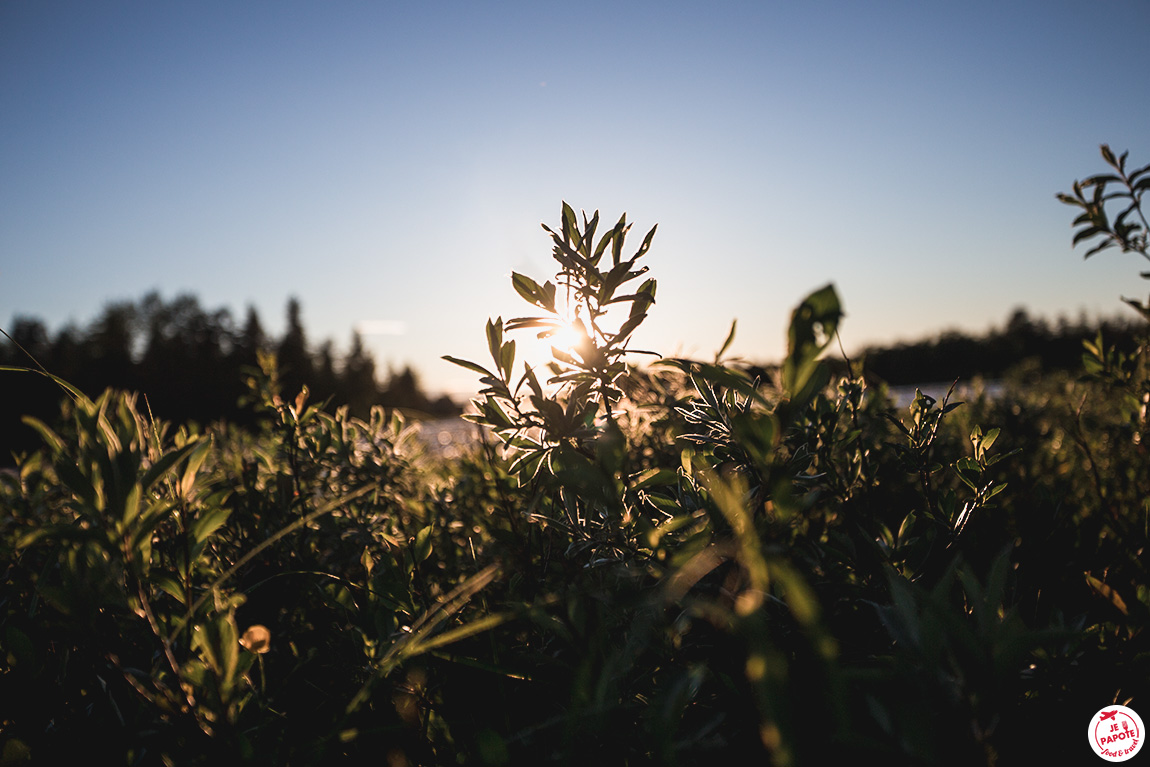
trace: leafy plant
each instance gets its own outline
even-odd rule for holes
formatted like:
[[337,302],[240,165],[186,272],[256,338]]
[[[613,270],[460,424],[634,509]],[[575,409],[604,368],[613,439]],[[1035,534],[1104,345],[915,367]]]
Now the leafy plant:
[[[552,256],[560,268],[554,279],[540,284],[526,275],[512,273],[512,286],[537,312],[533,315],[514,318],[505,324],[500,317],[487,323],[486,332],[494,369],[448,356],[448,360],[480,374],[483,387],[474,405],[478,412],[467,418],[490,429],[515,456],[508,470],[525,486],[536,487],[531,513],[566,530],[576,544],[601,553],[619,552],[635,513],[634,505],[623,491],[629,481],[625,439],[619,427],[617,406],[624,397],[623,384],[632,335],[655,300],[656,281],[648,278],[629,292],[620,292],[648,270],[636,263],[649,251],[656,228],[650,229],[637,251],[624,259],[625,240],[630,228],[625,215],[596,241],[600,218],[598,211],[580,223],[572,208],[564,202],[558,232],[544,225],[553,242]],[[516,381],[514,340],[504,338],[504,331],[532,329],[542,338],[555,338],[558,333],[574,338],[569,348],[551,347],[552,358],[543,375],[527,363]],[[539,505],[547,493],[554,493],[554,504]]]
[[[1150,228],[1141,207],[1142,196],[1150,186],[1150,165],[1128,172],[1126,166],[1129,151],[1116,156],[1107,144],[1102,144],[1101,149],[1102,158],[1113,171],[1095,175],[1073,183],[1073,194],[1060,193],[1056,196],[1061,202],[1083,209],[1082,213],[1075,219],[1074,226],[1079,227],[1072,241],[1074,245],[1095,238],[1101,239],[1085,254],[1086,258],[1111,247],[1119,246],[1123,252],[1136,252],[1149,260],[1147,232]],[[1125,207],[1111,220],[1108,203],[1118,199]]]
[[[7,762],[100,758],[129,764],[182,763],[326,764],[384,759],[397,764],[689,764],[728,761],[800,766],[848,758],[905,764],[990,764],[1066,757],[1065,732],[1080,732],[1079,709],[1148,696],[1150,595],[1144,553],[1148,527],[1141,352],[1119,354],[1096,343],[1082,378],[1054,375],[961,403],[920,393],[899,409],[859,365],[825,359],[845,314],[830,284],[798,301],[787,329],[787,356],[774,368],[725,359],[736,325],[712,359],[661,359],[643,369],[629,363],[634,338],[656,299],[645,265],[655,229],[628,252],[626,217],[608,230],[564,204],[558,229],[547,228],[558,273],[546,282],[513,273],[512,286],[532,310],[486,326],[490,364],[448,358],[480,376],[475,445],[449,458],[426,451],[405,419],[376,408],[362,419],[283,387],[272,355],[249,373],[247,423],[173,428],[143,414],[136,395],[110,391],[93,400],[57,379],[68,395],[57,423],[32,421],[44,444],[0,477],[0,562],[9,586],[0,604],[0,753]],[[1105,206],[1116,184],[1126,190],[1124,215],[1079,221],[1116,245],[1144,246],[1144,223],[1132,229],[1146,172],[1126,173],[1124,158],[1112,158],[1117,173],[1076,186],[1076,204]],[[553,341],[551,362],[533,367],[516,359],[516,332],[535,332]]]
[[[1085,253],[1086,258],[1110,247],[1120,247],[1123,252],[1135,252],[1150,261],[1150,227],[1142,207],[1142,199],[1150,184],[1150,165],[1131,171],[1127,170],[1128,151],[1117,157],[1107,144],[1101,146],[1101,155],[1112,171],[1095,175],[1073,183],[1073,195],[1059,193],[1058,200],[1083,210],[1072,224],[1078,228],[1072,240],[1074,245],[1093,239],[1098,243]],[[1124,353],[1107,344],[1100,333],[1093,342],[1084,342],[1083,363],[1087,376],[1103,383],[1118,396],[1128,414],[1133,430],[1132,438],[1143,444],[1150,440],[1150,362],[1147,351],[1147,338],[1144,330],[1138,347],[1130,353]],[[1124,302],[1150,322],[1150,300],[1145,304],[1135,299],[1122,298]],[[1122,208],[1112,220],[1109,210],[1116,205]],[[1140,273],[1144,279],[1150,279],[1149,271]]]

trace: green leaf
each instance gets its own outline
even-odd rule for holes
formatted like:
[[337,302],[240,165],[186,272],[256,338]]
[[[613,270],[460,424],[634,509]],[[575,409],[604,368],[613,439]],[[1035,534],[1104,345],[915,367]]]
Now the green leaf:
[[960,480],[974,490],[978,491],[978,482],[981,476],[981,469],[976,461],[969,457],[964,456],[954,463],[954,468]]
[[[71,492],[93,509],[101,511],[104,507],[104,495],[99,475],[96,475],[96,481],[91,480],[79,470],[72,461],[60,460],[54,464],[58,477]],[[97,467],[92,467],[94,471],[98,472]]]
[[805,389],[814,371],[816,360],[832,339],[843,314],[838,297],[833,285],[828,284],[805,298],[793,312],[788,333],[788,355],[784,365],[783,376],[785,389],[792,398]]
[[141,503],[141,488],[140,483],[133,483],[123,501],[122,509],[120,511],[121,518],[124,524],[128,525],[136,518],[140,511]]
[[905,542],[913,527],[916,520],[916,515],[912,510],[903,520],[897,534],[897,539],[900,544]]
[[490,378],[496,378],[496,376],[485,368],[475,363],[457,358],[444,354],[441,358],[447,361],[460,366],[477,373]]
[[504,329],[508,331],[521,329],[542,327],[550,329],[545,332],[549,336],[564,324],[556,319],[541,317],[519,317],[509,320],[506,324]]
[[488,394],[483,405],[483,412],[488,418],[488,424],[498,429],[510,428],[514,428],[516,424],[507,413],[496,399]]
[[569,204],[563,201],[561,210],[562,228],[563,237],[565,243],[570,243],[577,240],[578,228],[578,223],[576,215]]
[[989,450],[993,445],[1001,432],[1001,428],[993,428],[987,432],[982,438],[980,443],[983,450]]
[[525,362],[524,365],[524,378],[527,382],[534,396],[537,397],[542,398],[543,395],[542,388],[535,373],[533,368]]
[[651,243],[656,232],[657,225],[652,227],[645,237],[639,249],[632,258],[632,260],[638,259],[646,253],[650,249]]
[[1097,578],[1087,573],[1085,577],[1088,585],[1101,596],[1109,602],[1124,615],[1128,615],[1128,609],[1124,599],[1119,595],[1117,591]]
[[145,472],[140,482],[144,492],[150,491],[155,484],[162,479],[181,461],[198,449],[209,444],[206,440],[193,442],[166,453]]
[[1090,186],[1103,185],[1111,183],[1118,183],[1122,180],[1117,176],[1113,174],[1097,174],[1087,178],[1081,182],[1084,187]]
[[968,471],[972,472],[976,475],[980,474],[981,470],[977,462],[969,456],[964,456],[955,463],[956,470],[961,471]]
[[413,559],[416,564],[420,563],[427,559],[432,550],[432,534],[434,530],[434,524],[426,526],[417,532],[412,550],[412,555]]
[[1088,251],[1084,255],[1084,259],[1087,259],[1096,254],[1102,251],[1115,246],[1113,241],[1108,239]]
[[716,353],[715,358],[715,364],[719,364],[724,355],[731,345],[735,337],[737,324],[737,319],[733,319],[731,325],[728,335],[720,348]]
[[511,375],[514,365],[516,346],[515,340],[510,340],[503,344],[500,355],[499,364],[501,370],[504,374],[505,378]]
[[64,448],[65,443],[49,426],[39,419],[27,415],[22,417],[21,421],[38,432],[53,454],[60,453]]
[[556,433],[563,433],[569,426],[565,412],[560,404],[550,399],[543,398],[539,399],[533,399],[533,403],[540,415],[544,420],[549,431]]
[[647,316],[645,313],[637,315],[632,315],[624,322],[617,333],[613,337],[613,343],[618,344],[629,336],[642,322]]
[[677,484],[679,479],[678,471],[672,469],[655,467],[636,474],[631,477],[631,489],[636,490],[652,487],[671,485]]
[[587,257],[591,264],[597,265],[601,254],[601,250],[596,250],[593,255],[591,247],[599,221],[599,212],[597,209],[589,222],[586,218],[586,214],[584,212],[584,232],[579,245],[579,249],[580,253]]
[[616,244],[612,252],[612,266],[617,266],[619,262],[618,254],[621,248],[621,235],[625,228],[625,222],[626,214],[624,213],[619,222],[601,238],[593,254],[593,260],[597,263],[602,254],[609,245]]
[[416,642],[406,649],[405,654],[409,656],[425,653],[436,648],[451,644],[491,629],[511,619],[515,615],[508,613],[502,614],[492,614],[455,628],[443,632],[429,639]]
[[182,497],[188,497],[194,485],[197,473],[208,456],[211,444],[210,440],[205,439],[200,441],[197,447],[188,458],[188,463],[183,473],[180,484],[180,493]]
[[502,318],[499,317],[494,320],[488,320],[486,327],[486,333],[490,352],[492,359],[498,363],[501,357],[503,326]]
[[1106,230],[1099,226],[1092,226],[1078,231],[1074,236],[1072,240],[1072,246],[1076,246],[1081,241],[1102,233],[1106,233]]
[[190,528],[189,533],[193,541],[198,544],[203,542],[214,532],[225,524],[231,513],[231,507],[217,506],[198,515]]
[[520,486],[524,486],[536,477],[550,449],[550,448],[527,451],[520,455],[508,468],[508,473],[518,477]]
[[513,271],[512,276],[513,286],[520,296],[529,302],[544,308],[548,308],[543,299],[545,294],[542,287],[531,278]]
[[1107,163],[1113,167],[1118,167],[1119,163],[1108,144],[1103,144],[1099,146],[1103,158]]
[[155,585],[174,599],[181,604],[185,604],[185,594],[183,589],[172,576],[165,575],[156,579]]

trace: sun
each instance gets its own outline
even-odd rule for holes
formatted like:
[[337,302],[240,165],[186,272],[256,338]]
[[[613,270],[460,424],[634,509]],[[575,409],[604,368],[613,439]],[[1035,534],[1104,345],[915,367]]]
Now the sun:
[[554,305],[542,316],[523,318],[530,323],[518,328],[524,332],[517,334],[518,366],[520,373],[524,363],[535,370],[541,381],[550,377],[543,372],[550,369],[555,375],[574,364],[581,367],[596,368],[606,360],[602,348],[628,317],[627,308],[621,304],[607,307],[595,315],[594,321],[588,320],[584,307],[561,296],[554,296]]
[[584,345],[586,333],[579,330],[573,322],[568,321],[561,325],[548,337],[544,339],[549,347],[553,347],[567,354],[577,354],[580,347]]
[[543,373],[551,362],[565,363],[564,357],[582,360],[590,340],[581,321],[556,317],[548,317],[549,322],[555,323],[550,327],[539,329],[529,335],[525,334],[518,339],[519,351],[519,358],[543,377]]

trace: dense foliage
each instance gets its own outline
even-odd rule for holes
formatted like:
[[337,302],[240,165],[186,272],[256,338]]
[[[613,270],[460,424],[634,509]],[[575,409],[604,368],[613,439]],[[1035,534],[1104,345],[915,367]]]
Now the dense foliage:
[[[1091,342],[1082,376],[1050,375],[1042,383],[963,403],[921,395],[900,412],[856,370],[836,377],[822,358],[844,316],[837,292],[827,285],[800,301],[790,320],[787,358],[769,381],[724,358],[731,336],[712,360],[663,359],[643,372],[627,364],[633,334],[655,304],[656,284],[642,265],[655,231],[630,253],[626,218],[607,230],[564,204],[559,229],[550,231],[558,273],[545,283],[515,273],[512,286],[532,306],[530,315],[487,323],[491,363],[454,360],[478,374],[483,388],[472,419],[484,429],[473,451],[452,460],[428,454],[401,420],[374,409],[367,420],[312,405],[269,375],[251,379],[255,426],[173,430],[145,415],[134,395],[110,390],[94,400],[71,388],[58,426],[34,422],[45,445],[0,482],[0,551],[8,585],[0,614],[0,736],[5,762],[113,761],[133,764],[288,763],[489,764],[825,764],[844,758],[902,764],[1063,763],[1091,758],[1081,732],[1097,708],[1114,701],[1145,706],[1150,682],[1146,375],[1143,346],[1125,353]],[[527,329],[557,339],[546,369],[517,364],[514,332]],[[1093,234],[1118,238],[1145,255],[1145,239],[1106,220]],[[1106,182],[1144,190],[1144,173]]]

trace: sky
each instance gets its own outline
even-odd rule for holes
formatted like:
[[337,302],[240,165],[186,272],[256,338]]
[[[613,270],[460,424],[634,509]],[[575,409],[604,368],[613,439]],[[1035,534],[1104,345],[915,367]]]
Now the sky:
[[1001,325],[1016,306],[1042,317],[1117,315],[1121,297],[1146,294],[1136,256],[1110,251],[1085,261],[1070,245],[1074,212],[1053,196],[1103,168],[1099,144],[1131,152],[1131,164],[1150,163],[1150,89],[1144,41],[1150,18],[1147,0],[904,2],[421,2],[107,2],[0,0],[0,327],[20,316],[37,316],[51,327],[91,322],[108,302],[191,292],[209,309],[228,307],[239,320],[254,305],[269,332],[282,332],[288,298],[298,297],[312,342],[330,338],[345,351],[357,327],[383,370],[413,365],[427,389],[460,396],[476,389],[475,375],[439,359],[443,354],[486,361],[485,321],[528,311],[510,284],[513,270],[543,281],[556,272],[542,223],[558,226],[561,201],[613,222],[626,211],[634,247],[658,223],[647,265],[660,286],[635,345],[670,356],[712,357],[737,318],[734,355],[761,362],[782,356],[789,313],[806,294],[833,281],[847,313],[840,334],[846,351],[955,329],[977,332]]

